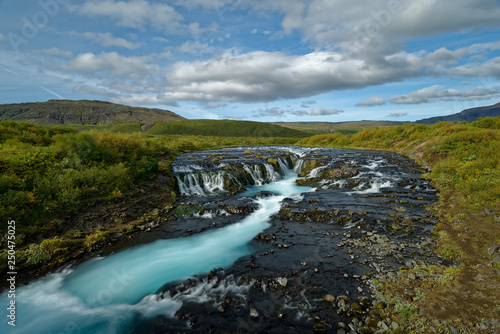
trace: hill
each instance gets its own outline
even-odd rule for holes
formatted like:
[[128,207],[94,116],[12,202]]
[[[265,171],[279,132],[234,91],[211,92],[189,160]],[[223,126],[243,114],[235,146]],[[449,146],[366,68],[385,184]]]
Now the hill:
[[281,122],[271,123],[273,124],[310,133],[318,134],[338,132],[344,134],[354,133],[378,127],[385,127],[404,124],[404,122],[386,121],[370,121],[365,120],[361,121],[335,122]]
[[450,122],[458,121],[461,122],[463,121],[472,122],[484,117],[495,117],[500,116],[500,102],[494,105],[474,108],[464,110],[459,113],[446,116],[434,117],[415,121],[415,123],[420,124],[427,124],[429,125],[443,121]]
[[5,120],[10,120],[14,121],[36,123],[44,125],[61,125],[76,124],[85,125],[108,124],[120,122],[140,122],[149,124],[161,121],[180,120],[184,118],[170,111],[159,109],[154,109],[128,106],[100,101],[95,101],[81,100],[77,101],[65,100],[50,100],[46,102],[11,104],[0,105],[0,121]]
[[146,131],[147,134],[156,135],[194,135],[209,136],[232,137],[276,137],[299,138],[304,138],[310,136],[310,133],[288,128],[274,124],[258,122],[248,121],[220,120],[183,120],[179,121],[169,121],[156,123],[153,127]]

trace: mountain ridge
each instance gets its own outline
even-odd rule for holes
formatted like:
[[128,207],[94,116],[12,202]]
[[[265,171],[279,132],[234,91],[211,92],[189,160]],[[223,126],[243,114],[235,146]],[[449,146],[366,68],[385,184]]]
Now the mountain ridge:
[[78,100],[50,100],[46,102],[38,102],[0,105],[0,121],[7,120],[36,123],[43,125],[63,125],[74,124],[87,125],[108,124],[122,122],[141,122],[149,124],[161,121],[182,120],[186,118],[167,110],[152,108],[133,107],[104,101]]
[[429,125],[443,121],[447,122],[462,121],[473,122],[480,118],[487,117],[495,117],[500,116],[500,103],[496,103],[496,104],[488,106],[478,107],[466,109],[458,113],[450,115],[427,118],[415,121],[414,123],[421,124],[425,124]]

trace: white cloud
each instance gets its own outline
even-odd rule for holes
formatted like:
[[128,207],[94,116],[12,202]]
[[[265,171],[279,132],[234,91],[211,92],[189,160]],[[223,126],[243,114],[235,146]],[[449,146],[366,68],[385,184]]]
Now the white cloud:
[[333,0],[329,1],[319,0],[304,1],[298,0],[275,0],[271,2],[264,0],[241,0],[242,4],[266,15],[271,11],[282,15],[282,28],[286,35],[298,30],[302,35],[304,40],[314,42],[318,47],[340,46],[344,51],[348,50],[360,52],[365,48],[372,53],[376,50],[382,54],[395,51],[394,47],[401,46],[398,42],[408,38],[427,36],[478,27],[500,27],[500,7],[497,0],[466,0],[446,1],[424,0],[373,0],[369,2],[354,2],[350,0]]
[[73,56],[73,53],[69,51],[61,50],[59,48],[53,47],[52,48],[42,49],[37,50],[33,50],[33,52],[43,54],[54,56],[58,56],[71,57]]
[[80,6],[71,6],[70,8],[78,13],[92,17],[105,16],[110,17],[116,21],[118,25],[142,30],[149,25],[158,30],[173,33],[178,33],[186,27],[181,24],[183,17],[173,7],[166,4],[158,3],[153,3],[143,0],[120,1],[110,0],[99,1],[95,0],[89,0]]
[[310,114],[312,116],[318,116],[333,115],[337,115],[344,112],[343,110],[335,109],[316,108],[312,110]]
[[[166,67],[158,65],[163,57],[174,60],[171,52],[142,57],[127,57],[114,52],[96,54],[92,53],[80,54],[60,67],[65,72],[81,75],[83,79],[88,78],[100,80],[99,84],[115,91],[122,91],[128,94],[132,90],[146,94],[154,94],[160,101],[195,101],[204,103],[215,102],[268,102],[282,99],[308,97],[332,91],[338,91],[361,88],[405,80],[424,75],[437,77],[454,75],[459,77],[478,76],[489,77],[497,75],[500,79],[500,57],[486,62],[463,64],[463,59],[473,52],[486,52],[500,48],[500,43],[486,43],[455,50],[439,49],[433,52],[418,52],[412,53],[398,52],[385,56],[383,61],[355,58],[347,58],[338,52],[326,51],[317,51],[302,55],[290,55],[279,52],[268,52],[258,51],[242,54],[232,49],[208,59],[189,62],[180,61]],[[427,95],[445,87],[431,87],[418,92],[391,98],[390,103],[424,103]],[[209,45],[198,42],[185,42],[180,49],[186,52],[197,53],[214,51]],[[469,96],[453,97],[453,91],[437,92],[435,99],[473,98],[479,94],[489,96],[495,92],[477,92]],[[387,101],[379,97],[370,97],[356,106],[380,105]]]
[[6,41],[7,39],[7,38],[4,34],[0,33],[0,41]]
[[408,113],[392,113],[388,115],[386,115],[386,117],[391,118],[398,118],[403,117],[408,115]]
[[478,88],[467,91],[459,91],[455,89],[444,89],[446,86],[438,85],[434,85],[432,86],[423,88],[408,94],[396,96],[390,99],[389,102],[395,104],[418,104],[435,102],[440,101],[452,101],[457,100],[461,101],[480,100],[485,100],[500,96],[500,87],[488,88]]
[[243,117],[235,115],[226,115],[222,117],[226,119],[242,120],[244,119]]
[[189,9],[194,9],[198,7],[202,7],[206,9],[218,9],[224,6],[233,2],[233,0],[177,0],[175,5],[180,5],[185,7]]
[[179,52],[183,53],[202,54],[211,54],[215,52],[216,48],[205,43],[201,43],[197,41],[187,41],[177,48]]
[[125,48],[131,50],[139,48],[143,44],[138,42],[130,42],[123,38],[113,36],[110,32],[102,33],[98,33],[86,32],[81,34],[75,33],[82,36],[87,39],[93,40],[97,42],[101,45],[105,47],[120,47]]
[[384,99],[384,98],[377,96],[372,96],[374,97],[369,97],[365,99],[365,101],[358,103],[354,106],[362,107],[360,106],[374,106],[383,105],[386,103]]

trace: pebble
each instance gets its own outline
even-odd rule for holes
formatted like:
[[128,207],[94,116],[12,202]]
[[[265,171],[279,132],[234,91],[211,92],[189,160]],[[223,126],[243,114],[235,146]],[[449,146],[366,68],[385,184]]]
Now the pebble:
[[253,318],[258,318],[259,316],[259,315],[256,309],[252,308],[250,308],[250,317]]
[[335,296],[331,295],[332,294],[328,294],[324,296],[324,300],[328,302],[334,302],[335,300]]
[[277,280],[276,280],[281,286],[286,287],[287,285],[287,278],[277,278]]

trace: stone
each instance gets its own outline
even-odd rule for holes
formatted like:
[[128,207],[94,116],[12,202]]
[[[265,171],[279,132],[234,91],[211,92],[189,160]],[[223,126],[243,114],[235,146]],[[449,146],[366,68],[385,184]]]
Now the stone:
[[392,322],[391,327],[393,331],[394,329],[394,331],[398,329],[399,327],[398,323],[394,322]]
[[346,334],[346,331],[343,329],[338,329],[337,334]]
[[225,312],[225,308],[221,305],[220,305],[217,310],[218,312],[223,313]]
[[277,278],[276,280],[281,286],[286,287],[287,285],[287,278]]
[[253,308],[250,308],[250,317],[254,319],[258,318],[259,316],[259,314],[257,310]]
[[335,296],[331,295],[332,294],[328,294],[324,296],[324,300],[327,302],[333,302],[331,303],[335,302]]

